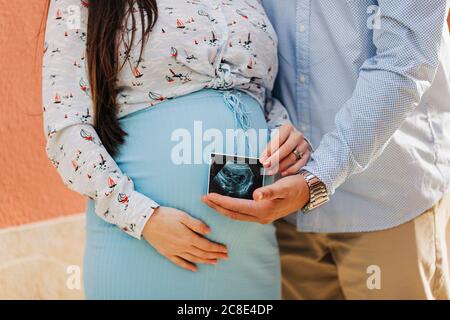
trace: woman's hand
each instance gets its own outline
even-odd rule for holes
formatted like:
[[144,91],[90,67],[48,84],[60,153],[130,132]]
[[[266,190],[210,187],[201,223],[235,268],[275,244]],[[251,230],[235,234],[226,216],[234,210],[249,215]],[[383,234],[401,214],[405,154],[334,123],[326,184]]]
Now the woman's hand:
[[217,264],[219,259],[228,259],[227,247],[213,242],[202,236],[210,233],[209,227],[202,222],[179,210],[173,208],[163,207],[159,207],[152,215],[143,230],[143,237],[162,255],[177,265],[193,272],[197,271],[196,263],[213,264]]
[[302,167],[306,165],[310,157],[310,145],[305,139],[303,134],[297,130],[290,124],[284,124],[278,131],[268,144],[266,148],[260,156],[260,160],[269,175],[274,175],[280,172],[282,176],[292,175],[298,173]]

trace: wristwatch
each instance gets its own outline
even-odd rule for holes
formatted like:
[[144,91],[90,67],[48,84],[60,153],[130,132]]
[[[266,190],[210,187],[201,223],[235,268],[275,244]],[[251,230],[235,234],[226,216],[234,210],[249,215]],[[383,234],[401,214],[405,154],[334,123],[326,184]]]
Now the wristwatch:
[[302,212],[306,214],[315,209],[321,206],[329,201],[329,196],[325,184],[317,177],[311,173],[306,170],[302,170],[298,173],[303,176],[309,188],[310,194],[310,201],[303,207]]

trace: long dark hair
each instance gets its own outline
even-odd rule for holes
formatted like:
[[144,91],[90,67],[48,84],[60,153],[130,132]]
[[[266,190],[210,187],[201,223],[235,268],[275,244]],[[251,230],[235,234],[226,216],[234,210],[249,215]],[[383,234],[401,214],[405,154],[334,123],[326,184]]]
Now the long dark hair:
[[[89,74],[93,106],[94,126],[104,146],[111,155],[115,155],[127,134],[120,126],[117,116],[118,109],[117,102],[117,96],[118,92],[116,82],[118,74],[130,56],[130,51],[135,40],[137,28],[135,13],[140,18],[142,27],[140,31],[141,43],[139,62],[141,59],[146,41],[156,21],[158,13],[156,0],[88,0],[89,11],[87,33],[87,49],[86,56]],[[131,39],[125,52],[124,63],[119,66],[118,46],[125,37]],[[127,25],[128,18],[132,21],[131,30],[123,29],[122,25]]]

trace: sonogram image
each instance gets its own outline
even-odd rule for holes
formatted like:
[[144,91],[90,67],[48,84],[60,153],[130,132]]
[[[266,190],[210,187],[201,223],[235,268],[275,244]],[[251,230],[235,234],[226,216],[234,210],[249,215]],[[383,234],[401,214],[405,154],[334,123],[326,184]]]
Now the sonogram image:
[[254,159],[220,154],[212,154],[211,159],[209,191],[209,193],[216,193],[236,198],[247,199],[252,199],[253,190],[263,186],[264,177],[262,173],[263,169],[262,165]]

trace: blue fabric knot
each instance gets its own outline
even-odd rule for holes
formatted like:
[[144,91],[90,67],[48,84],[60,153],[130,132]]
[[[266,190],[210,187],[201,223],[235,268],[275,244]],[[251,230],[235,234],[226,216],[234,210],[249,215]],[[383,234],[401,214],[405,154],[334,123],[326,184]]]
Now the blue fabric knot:
[[246,111],[244,106],[241,100],[241,92],[234,93],[229,91],[224,91],[224,95],[223,93],[225,103],[232,112],[234,117],[236,127],[240,126],[239,127],[246,131],[250,129],[249,112]]
[[[248,140],[247,134],[247,130],[251,128],[250,120],[249,116],[250,112],[246,111],[244,103],[243,104],[241,100],[242,94],[238,90],[236,93],[233,91],[222,91],[225,104],[230,110],[233,113],[235,125],[235,130],[241,128],[244,132],[244,139],[248,149],[249,154],[252,154],[252,148]],[[237,150],[237,144],[235,144],[235,155]]]

